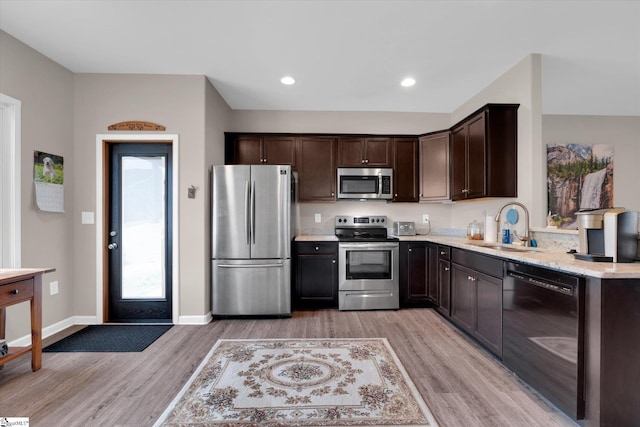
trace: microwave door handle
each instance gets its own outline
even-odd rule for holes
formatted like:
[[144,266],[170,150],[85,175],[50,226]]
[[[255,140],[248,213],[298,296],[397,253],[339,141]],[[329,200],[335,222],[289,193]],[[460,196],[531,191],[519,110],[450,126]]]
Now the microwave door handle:
[[378,197],[380,198],[382,197],[383,183],[383,178],[382,174],[379,174],[378,177]]

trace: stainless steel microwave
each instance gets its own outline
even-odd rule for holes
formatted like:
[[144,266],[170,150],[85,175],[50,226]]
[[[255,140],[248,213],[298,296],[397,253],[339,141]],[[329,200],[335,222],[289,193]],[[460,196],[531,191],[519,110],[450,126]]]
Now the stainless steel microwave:
[[337,168],[337,174],[338,196],[339,200],[349,199],[364,200],[374,199],[387,200],[392,199],[393,183],[393,169],[389,168]]

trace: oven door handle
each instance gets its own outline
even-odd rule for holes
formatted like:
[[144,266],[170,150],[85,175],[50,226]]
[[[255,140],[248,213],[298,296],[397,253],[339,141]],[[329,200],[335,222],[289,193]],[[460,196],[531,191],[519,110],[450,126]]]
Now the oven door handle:
[[360,243],[339,243],[339,249],[366,250],[391,249],[395,249],[399,247],[399,244],[396,242],[392,243],[378,242],[364,242]]

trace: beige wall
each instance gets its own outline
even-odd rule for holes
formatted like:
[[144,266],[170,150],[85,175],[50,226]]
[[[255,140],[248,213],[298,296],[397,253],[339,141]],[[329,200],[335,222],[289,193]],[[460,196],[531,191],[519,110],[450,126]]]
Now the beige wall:
[[[615,116],[578,116],[556,115],[542,115],[543,132],[542,137],[543,147],[546,151],[546,144],[609,144],[614,146],[614,205],[632,210],[640,211],[640,193],[638,186],[640,151],[639,137],[640,133],[640,117],[636,116],[619,117]],[[546,160],[543,173],[546,178]]]
[[[526,57],[472,98],[452,113],[452,121],[457,122],[487,103],[520,103],[518,111],[518,197],[514,199],[526,205],[531,214],[530,225],[535,226],[545,225],[546,211],[540,204],[544,200],[546,205],[545,179],[542,172],[541,125],[541,76],[542,72],[541,55],[533,54]],[[452,209],[452,227],[464,227],[474,219],[480,219],[483,212],[494,216],[500,207],[505,203],[506,199],[497,199],[459,203]],[[518,226],[519,231],[523,231],[523,226]]]
[[[46,327],[73,316],[73,295],[74,271],[78,263],[73,257],[74,185],[78,179],[73,142],[73,112],[74,96],[73,73],[50,60],[6,33],[0,30],[0,92],[19,100],[22,104],[21,113],[22,124],[21,135],[21,262],[23,267],[53,267],[57,270],[43,277],[43,322]],[[34,202],[33,163],[33,150],[43,151],[64,157],[64,213],[38,212]],[[7,309],[7,337],[9,341],[29,334],[30,329],[29,304],[25,303]],[[49,281],[59,281],[59,294],[49,296]]]
[[[144,120],[164,125],[167,133],[177,133],[180,139],[179,164],[179,194],[174,199],[179,205],[179,242],[174,244],[180,251],[179,266],[180,316],[204,317],[209,309],[209,302],[204,298],[208,290],[206,251],[208,237],[203,231],[208,218],[208,199],[203,191],[197,192],[195,200],[187,198],[187,188],[192,185],[200,189],[206,188],[207,160],[205,145],[206,105],[216,106],[212,114],[225,107],[211,101],[212,95],[207,96],[209,84],[203,76],[77,74],[75,80],[75,152],[77,159],[78,175],[84,178],[77,183],[75,195],[77,207],[75,226],[75,257],[84,261],[75,273],[74,312],[81,316],[92,316],[96,311],[95,226],[80,225],[79,212],[84,210],[92,211],[96,210],[94,160],[96,156],[95,136],[99,133],[106,133],[108,125],[125,120]],[[220,149],[211,148],[211,159],[218,157]],[[210,138],[211,145],[221,144],[222,139]]]
[[211,260],[211,224],[210,220],[211,192],[209,170],[211,166],[224,164],[224,132],[229,130],[232,114],[232,110],[207,79],[206,83],[205,114],[205,162],[202,171],[204,184],[197,193],[197,197],[202,199],[204,203],[204,216],[205,220],[202,228],[203,248],[201,256],[205,274],[205,285],[201,293],[202,313],[208,313],[210,309],[211,270],[210,266]]

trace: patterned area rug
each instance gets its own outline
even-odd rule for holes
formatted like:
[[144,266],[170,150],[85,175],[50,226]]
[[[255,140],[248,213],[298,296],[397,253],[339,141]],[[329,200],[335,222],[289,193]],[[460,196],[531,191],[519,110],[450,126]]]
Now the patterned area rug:
[[386,339],[292,339],[288,340],[219,340],[187,383],[155,424],[157,426],[294,426],[359,426],[363,425],[426,426],[438,425]]

